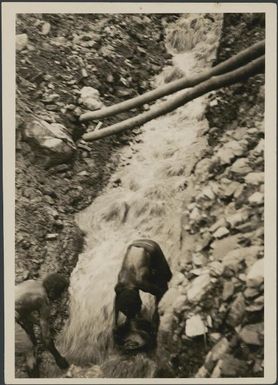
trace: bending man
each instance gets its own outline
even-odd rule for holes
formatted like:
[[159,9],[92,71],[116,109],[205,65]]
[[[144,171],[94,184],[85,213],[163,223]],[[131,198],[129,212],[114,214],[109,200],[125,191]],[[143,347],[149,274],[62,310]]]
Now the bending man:
[[39,314],[41,333],[43,341],[46,347],[53,356],[58,366],[62,369],[66,369],[69,365],[65,358],[61,356],[55,346],[51,336],[49,324],[50,306],[51,301],[59,298],[68,286],[68,282],[61,274],[53,273],[46,276],[45,280],[28,280],[23,282],[16,286],[15,303],[16,322],[24,329],[29,336],[35,348],[37,344],[37,342],[34,331],[34,322],[33,313],[37,311]]
[[168,289],[168,282],[172,276],[169,266],[159,245],[154,241],[146,239],[134,241],[128,246],[118,278],[118,282],[115,288],[116,296],[114,306],[114,331],[118,325],[118,315],[120,311],[130,320],[140,313],[142,303],[140,297],[139,290],[155,295],[157,304]]

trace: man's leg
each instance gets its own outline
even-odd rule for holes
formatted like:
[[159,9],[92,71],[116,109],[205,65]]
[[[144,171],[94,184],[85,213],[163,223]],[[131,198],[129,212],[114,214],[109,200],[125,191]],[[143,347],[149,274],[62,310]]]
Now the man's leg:
[[62,356],[61,355],[56,348],[54,343],[51,339],[47,346],[47,348],[51,354],[52,354],[54,358],[56,363],[60,369],[66,369],[70,366],[69,365],[66,359]]

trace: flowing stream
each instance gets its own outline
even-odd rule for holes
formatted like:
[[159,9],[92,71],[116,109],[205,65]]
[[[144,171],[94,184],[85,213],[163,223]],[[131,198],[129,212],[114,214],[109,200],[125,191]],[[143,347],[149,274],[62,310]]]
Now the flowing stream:
[[[69,321],[60,337],[63,350],[70,361],[80,366],[95,365],[100,367],[105,377],[153,377],[155,369],[155,359],[143,353],[124,358],[113,350],[111,332],[114,288],[126,248],[131,241],[142,237],[153,239],[159,243],[174,273],[180,260],[186,258],[185,252],[180,243],[180,224],[183,208],[184,187],[186,182],[186,168],[191,156],[190,147],[194,141],[198,130],[207,127],[207,122],[204,116],[207,100],[206,95],[195,100],[167,115],[152,121],[144,125],[134,144],[127,146],[120,151],[120,165],[101,195],[87,208],[78,214],[76,219],[80,228],[86,232],[86,246],[71,276],[70,295],[70,316]],[[169,52],[173,54],[173,65],[188,76],[201,72],[210,66],[215,57],[222,26],[222,14],[214,14],[208,17],[203,14],[182,15],[174,25],[168,27],[166,41]],[[167,67],[154,81],[156,86],[161,85],[171,69]]]

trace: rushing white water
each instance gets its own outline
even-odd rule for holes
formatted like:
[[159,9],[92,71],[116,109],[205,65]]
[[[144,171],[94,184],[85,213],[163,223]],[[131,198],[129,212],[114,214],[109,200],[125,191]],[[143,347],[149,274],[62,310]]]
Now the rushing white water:
[[[207,126],[204,114],[208,97],[203,96],[167,115],[146,124],[141,128],[140,140],[121,150],[121,159],[120,164],[105,190],[91,205],[77,216],[77,222],[86,233],[87,244],[84,253],[80,255],[78,263],[71,276],[70,295],[70,319],[61,337],[64,352],[71,361],[81,365],[91,363],[100,365],[110,360],[109,376],[114,375],[111,366],[117,367],[117,376],[126,377],[135,377],[152,376],[153,368],[147,358],[141,354],[134,358],[132,373],[127,366],[131,364],[118,357],[111,344],[111,329],[114,288],[126,247],[131,241],[143,237],[152,239],[160,243],[173,272],[181,258],[185,258],[184,251],[179,241],[184,189],[188,162],[190,162],[190,146],[193,142],[199,129]],[[213,14],[214,22],[202,14],[182,15],[177,23],[168,29],[167,46],[170,52],[174,54],[173,64],[184,72],[187,77],[202,71],[209,66],[215,57],[222,24],[222,14]],[[157,85],[161,84],[168,68],[156,80]],[[114,186],[117,179],[118,185]]]

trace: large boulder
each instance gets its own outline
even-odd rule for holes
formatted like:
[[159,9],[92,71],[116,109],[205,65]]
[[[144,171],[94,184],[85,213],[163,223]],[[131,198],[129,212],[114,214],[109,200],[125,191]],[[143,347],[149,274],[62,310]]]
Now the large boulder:
[[76,150],[75,144],[63,125],[56,123],[52,123],[50,124],[42,120],[34,119],[26,122],[23,134],[24,138],[35,150],[37,155],[44,160],[45,165],[55,165],[70,160],[73,156]]

